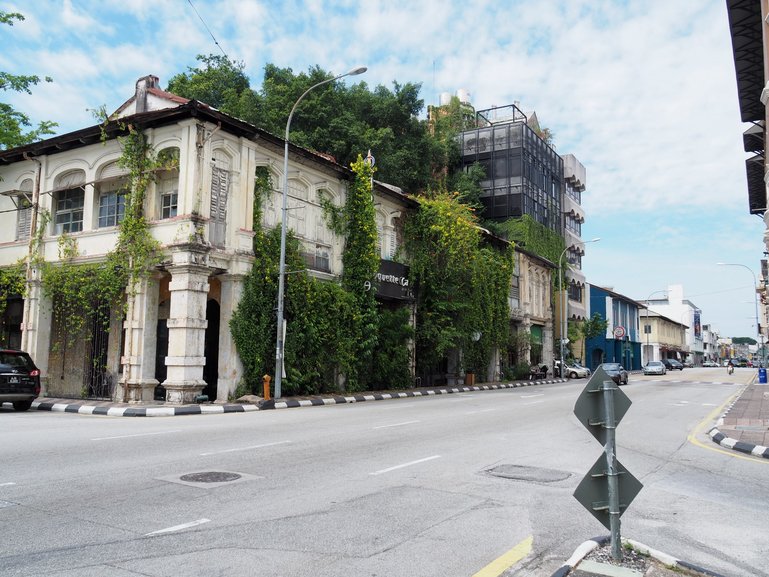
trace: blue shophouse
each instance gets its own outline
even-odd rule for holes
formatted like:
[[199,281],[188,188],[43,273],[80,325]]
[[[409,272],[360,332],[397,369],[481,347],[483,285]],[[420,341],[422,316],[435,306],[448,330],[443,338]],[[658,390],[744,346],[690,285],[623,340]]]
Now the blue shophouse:
[[608,322],[605,334],[588,339],[585,345],[586,350],[585,359],[589,368],[593,370],[600,364],[604,362],[620,362],[626,370],[639,370],[641,366],[641,346],[639,312],[643,306],[635,301],[606,288],[589,285],[590,315],[597,313]]

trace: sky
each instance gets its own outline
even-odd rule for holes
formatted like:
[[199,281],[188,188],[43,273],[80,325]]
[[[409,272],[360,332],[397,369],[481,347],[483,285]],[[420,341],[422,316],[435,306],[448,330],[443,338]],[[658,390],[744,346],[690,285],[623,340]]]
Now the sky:
[[[267,62],[301,72],[315,65],[338,74],[364,64],[368,72],[345,81],[392,88],[393,83],[420,82],[425,105],[438,103],[440,93],[465,89],[477,110],[519,102],[523,111],[536,111],[540,124],[551,130],[558,153],[575,155],[588,170],[582,202],[586,215],[581,238],[602,240],[586,245],[582,269],[589,281],[641,302],[662,296],[669,285],[682,284],[684,296],[702,311],[702,321],[724,336],[756,336],[753,272],[759,279],[765,226],[759,216],[749,215],[742,134],[748,127],[740,121],[733,56],[725,0],[505,0],[372,0],[68,0],[0,1],[0,11],[24,13],[25,21],[0,28],[0,71],[53,77],[29,94],[0,93],[0,98],[37,121],[55,120],[58,135],[95,124],[91,111],[105,105],[111,112],[133,94],[136,79],[154,73],[165,87],[171,77],[198,65],[196,54],[223,54],[244,64],[253,88],[259,88]],[[717,266],[719,261],[743,266]]]

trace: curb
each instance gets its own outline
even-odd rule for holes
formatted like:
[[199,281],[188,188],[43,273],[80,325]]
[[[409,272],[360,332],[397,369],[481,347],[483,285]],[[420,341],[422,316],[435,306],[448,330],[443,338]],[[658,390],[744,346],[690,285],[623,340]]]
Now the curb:
[[723,425],[724,419],[732,409],[734,405],[745,392],[749,386],[755,384],[755,376],[745,387],[742,392],[738,395],[718,420],[715,426],[710,429],[707,434],[713,442],[725,448],[758,457],[769,459],[769,448],[764,446],[743,442],[729,437],[720,432],[718,427]]
[[310,399],[298,400],[291,399],[284,401],[269,400],[260,404],[260,409],[280,409],[313,406],[354,403],[416,397],[430,396],[489,390],[494,390],[525,387],[529,386],[567,382],[568,378],[560,379],[545,379],[530,381],[521,381],[488,385],[451,387],[447,387],[417,391],[408,391],[389,393],[380,393],[362,394],[347,396],[336,395],[331,397],[319,397]]
[[123,407],[107,405],[91,405],[79,403],[71,403],[51,401],[35,401],[32,405],[32,409],[55,412],[78,413],[76,414],[123,417],[158,417],[206,414],[217,414],[255,411],[260,409],[254,405],[233,404],[221,405],[190,405],[170,407]]
[[759,457],[769,459],[769,448],[764,446],[747,443],[728,437],[722,433],[716,426],[711,429],[708,433],[712,441],[721,446],[726,448]]
[[518,388],[538,385],[568,382],[567,378],[557,378],[473,386],[444,387],[431,389],[385,393],[360,394],[348,396],[336,395],[329,397],[318,397],[300,400],[292,399],[277,401],[273,399],[261,402],[257,405],[239,403],[219,405],[209,404],[145,407],[137,406],[119,406],[108,402],[78,401],[67,399],[37,400],[32,403],[32,409],[54,412],[61,412],[88,415],[123,417],[165,417],[208,414],[239,413],[266,410],[353,403],[415,397],[421,397],[468,392]]
[[[621,538],[623,545],[628,545],[640,553],[648,556],[665,565],[674,569],[681,569],[708,577],[725,577],[720,574],[676,558],[631,539]],[[608,535],[604,536],[596,537],[584,542],[576,549],[574,553],[551,577],[565,577],[570,574],[589,553],[598,547],[605,545],[610,542],[611,537]]]

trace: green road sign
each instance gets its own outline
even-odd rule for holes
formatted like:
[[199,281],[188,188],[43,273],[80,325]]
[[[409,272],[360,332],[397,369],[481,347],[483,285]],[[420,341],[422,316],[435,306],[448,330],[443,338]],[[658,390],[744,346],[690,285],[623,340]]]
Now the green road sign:
[[[575,498],[603,524],[607,529],[611,530],[610,523],[608,496],[609,492],[606,459],[606,455],[601,455],[588,473],[583,479],[573,494]],[[616,460],[616,466],[618,483],[619,509],[621,516],[641,489],[643,485]]]
[[610,382],[613,389],[614,411],[614,428],[618,425],[632,403],[625,393],[619,389],[603,369],[598,368],[588,381],[584,389],[575,403],[574,414],[586,428],[603,446],[607,441],[607,431],[603,426],[606,420],[603,396],[601,391],[604,381]]

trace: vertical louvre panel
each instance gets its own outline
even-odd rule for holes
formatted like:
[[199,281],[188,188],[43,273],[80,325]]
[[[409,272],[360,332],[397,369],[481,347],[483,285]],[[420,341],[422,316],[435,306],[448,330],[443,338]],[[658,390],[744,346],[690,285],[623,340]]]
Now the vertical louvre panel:
[[30,238],[31,232],[31,222],[32,210],[31,206],[25,206],[28,204],[21,199],[19,199],[18,221],[17,223],[16,240],[26,240]]
[[210,223],[209,227],[210,235],[210,241],[214,246],[223,247],[225,243],[226,231],[226,215],[229,180],[229,172],[220,168],[212,167],[212,174],[211,198],[210,213]]

